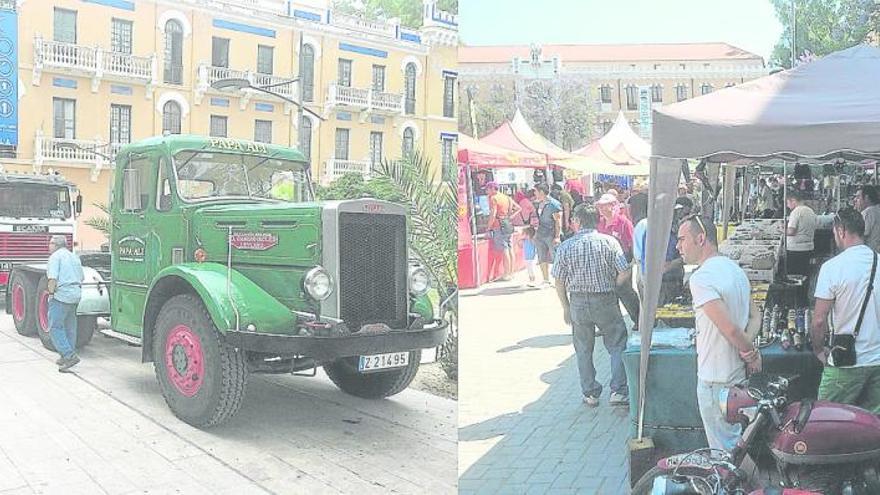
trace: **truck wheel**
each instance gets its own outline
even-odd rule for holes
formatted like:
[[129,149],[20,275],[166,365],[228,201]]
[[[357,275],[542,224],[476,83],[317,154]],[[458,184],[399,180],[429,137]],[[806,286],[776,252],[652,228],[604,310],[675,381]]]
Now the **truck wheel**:
[[22,273],[17,271],[14,274],[7,288],[10,292],[10,308],[7,310],[13,315],[13,320],[16,330],[20,335],[27,336],[31,336],[35,335],[37,331],[35,321],[35,287],[33,281]]
[[381,372],[365,373],[358,373],[358,357],[343,358],[324,365],[324,369],[330,379],[343,391],[355,396],[370,399],[378,399],[392,396],[406,389],[415,377],[418,370],[421,357],[421,349],[409,352],[409,364],[404,367]]
[[48,288],[48,280],[44,275],[40,280],[37,286],[36,295],[36,320],[37,334],[43,346],[47,349],[54,352],[56,350],[51,339],[48,316],[48,301],[49,297]]
[[76,348],[79,349],[89,344],[92,338],[97,325],[97,316],[84,316],[77,316],[77,329]]
[[160,310],[155,324],[153,344],[154,369],[163,395],[172,412],[183,421],[197,427],[210,427],[224,422],[233,416],[241,406],[247,379],[246,356],[221,341],[219,332],[200,299],[192,294],[182,294],[169,299]]

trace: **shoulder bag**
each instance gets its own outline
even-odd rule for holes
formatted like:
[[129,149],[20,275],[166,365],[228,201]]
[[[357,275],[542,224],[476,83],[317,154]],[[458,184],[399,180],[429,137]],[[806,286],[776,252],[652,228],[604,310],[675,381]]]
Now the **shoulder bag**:
[[873,262],[865,298],[861,306],[860,313],[853,334],[835,335],[832,330],[831,339],[831,350],[830,350],[832,366],[839,367],[855,366],[856,362],[856,358],[855,341],[861,327],[868,302],[873,291],[875,277],[878,259],[878,255],[875,251],[873,254]]

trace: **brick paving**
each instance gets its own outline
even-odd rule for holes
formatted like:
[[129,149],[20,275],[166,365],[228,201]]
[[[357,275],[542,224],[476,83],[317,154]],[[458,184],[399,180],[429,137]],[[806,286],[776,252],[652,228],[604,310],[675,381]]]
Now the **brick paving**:
[[628,411],[627,407],[611,407],[608,402],[609,359],[598,338],[594,356],[599,380],[605,388],[598,408],[588,408],[582,401],[569,327],[565,326],[554,289],[525,289],[525,274],[519,273],[515,282],[490,284],[479,291],[463,295],[460,300],[461,318],[460,374],[459,435],[459,488],[461,494],[521,493],[526,494],[591,494],[614,495],[628,493],[627,467]]

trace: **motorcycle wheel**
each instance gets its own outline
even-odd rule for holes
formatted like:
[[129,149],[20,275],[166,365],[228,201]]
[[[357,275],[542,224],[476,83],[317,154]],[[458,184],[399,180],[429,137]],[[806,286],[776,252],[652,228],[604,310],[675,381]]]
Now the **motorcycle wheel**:
[[[651,495],[655,479],[662,476],[667,476],[672,474],[673,470],[660,468],[655,466],[644,474],[633,487],[631,493],[633,495]],[[705,471],[696,469],[679,469],[677,474],[694,476],[698,477],[705,473]],[[752,490],[751,484],[746,482],[746,486],[741,486],[737,487],[748,493]],[[698,493],[700,492],[688,492],[687,493]]]

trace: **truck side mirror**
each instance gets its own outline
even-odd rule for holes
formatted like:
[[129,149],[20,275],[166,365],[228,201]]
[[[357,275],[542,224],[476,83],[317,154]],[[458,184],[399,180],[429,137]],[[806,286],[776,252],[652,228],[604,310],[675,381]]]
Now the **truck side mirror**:
[[82,213],[83,199],[80,193],[76,196],[75,203],[75,211],[78,215]]
[[142,209],[140,192],[140,174],[138,169],[125,169],[123,172],[123,208],[127,211],[139,211]]

